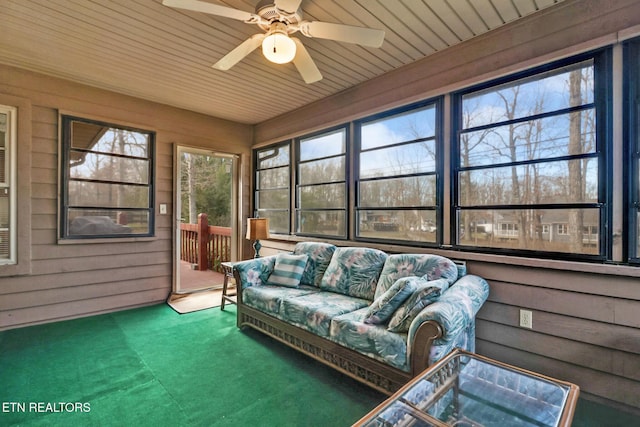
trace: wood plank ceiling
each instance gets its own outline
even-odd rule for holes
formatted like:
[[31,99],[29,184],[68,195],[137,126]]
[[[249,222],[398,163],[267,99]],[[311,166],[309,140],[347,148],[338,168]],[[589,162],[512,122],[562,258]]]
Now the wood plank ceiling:
[[[228,71],[215,70],[210,66],[250,36],[261,31],[257,26],[230,19],[163,6],[160,0],[0,0],[0,63],[6,64],[242,123],[259,123],[393,70],[562,1],[554,0],[302,0],[303,19],[341,23],[383,29],[386,33],[384,44],[378,49],[327,40],[309,38],[299,35],[324,77],[320,82],[306,85],[292,64],[276,65],[267,61],[258,49]],[[213,2],[253,13],[257,0],[208,0]]]

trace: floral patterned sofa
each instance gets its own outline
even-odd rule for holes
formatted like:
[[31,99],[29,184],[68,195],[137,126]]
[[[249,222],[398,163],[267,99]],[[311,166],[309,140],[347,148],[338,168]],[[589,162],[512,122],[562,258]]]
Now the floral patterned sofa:
[[238,327],[254,328],[338,370],[387,394],[393,393],[413,377],[457,347],[470,351],[475,350],[475,316],[488,296],[489,288],[485,279],[467,274],[465,268],[442,256],[426,254],[388,254],[377,249],[361,247],[340,247],[320,242],[300,242],[291,254],[281,254],[239,262],[234,265],[234,274],[238,288]]

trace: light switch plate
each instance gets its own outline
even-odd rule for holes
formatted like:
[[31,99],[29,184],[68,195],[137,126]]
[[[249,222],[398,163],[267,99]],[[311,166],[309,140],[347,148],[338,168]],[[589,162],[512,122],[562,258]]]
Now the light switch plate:
[[161,215],[166,215],[167,213],[167,204],[163,203],[162,202],[159,206],[159,210]]

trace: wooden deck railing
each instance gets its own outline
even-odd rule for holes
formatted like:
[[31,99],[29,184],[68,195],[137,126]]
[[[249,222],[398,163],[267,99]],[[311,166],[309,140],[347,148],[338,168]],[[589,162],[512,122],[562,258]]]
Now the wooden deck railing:
[[227,227],[211,226],[208,225],[208,219],[206,214],[202,213],[198,215],[198,224],[180,224],[181,237],[180,260],[196,265],[198,270],[203,270],[210,269],[219,272],[223,272],[220,263],[231,260],[231,228]]

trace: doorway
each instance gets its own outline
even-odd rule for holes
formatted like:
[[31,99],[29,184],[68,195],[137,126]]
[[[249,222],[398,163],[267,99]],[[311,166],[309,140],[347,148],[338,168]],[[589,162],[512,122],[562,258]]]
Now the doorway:
[[224,277],[221,262],[236,260],[237,242],[235,230],[236,225],[235,221],[237,209],[237,156],[188,147],[177,146],[175,156],[175,236],[174,243],[175,264],[174,293],[184,294],[222,287]]

